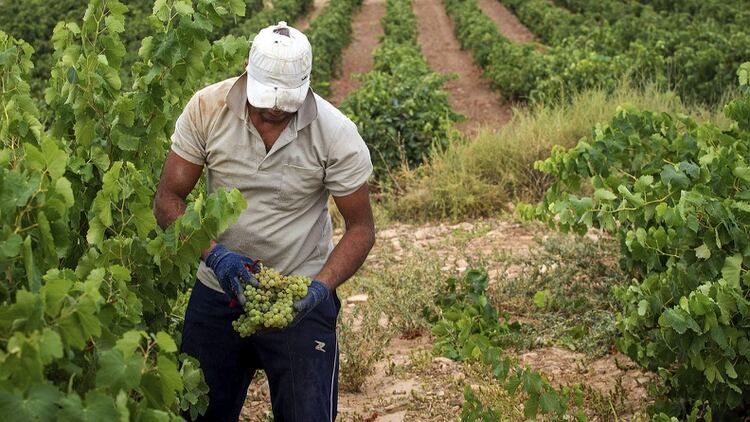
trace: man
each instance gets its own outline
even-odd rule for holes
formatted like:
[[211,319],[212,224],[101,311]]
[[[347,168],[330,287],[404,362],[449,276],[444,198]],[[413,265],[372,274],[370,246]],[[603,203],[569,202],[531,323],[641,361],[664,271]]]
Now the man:
[[[259,31],[253,42],[244,74],[209,86],[194,95],[178,119],[155,199],[155,214],[161,227],[166,227],[185,211],[185,200],[206,167],[209,193],[219,188],[239,188],[249,204],[236,223],[217,238],[203,254],[186,314],[181,349],[199,360],[210,388],[208,409],[202,420],[237,421],[254,371],[263,368],[268,378],[275,421],[330,421],[336,417],[338,354],[335,324],[340,304],[334,290],[360,268],[374,242],[374,227],[367,183],[372,167],[369,153],[353,122],[309,88],[312,59],[311,45],[302,33],[282,22]],[[243,289],[258,285],[251,271],[257,260],[286,274],[300,274],[314,278],[306,297],[294,304],[298,316],[289,327],[240,338],[230,324],[242,313]],[[346,233],[333,249],[331,218],[326,204],[330,193],[346,222]]]

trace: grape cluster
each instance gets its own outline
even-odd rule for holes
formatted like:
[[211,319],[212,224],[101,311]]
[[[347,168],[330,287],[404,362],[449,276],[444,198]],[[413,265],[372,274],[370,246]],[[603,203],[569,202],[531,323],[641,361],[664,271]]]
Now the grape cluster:
[[310,278],[302,276],[284,276],[270,267],[262,266],[260,271],[254,275],[260,284],[258,289],[246,284],[244,293],[247,300],[244,306],[244,312],[233,324],[234,329],[243,337],[249,336],[262,329],[277,328],[283,328],[293,321],[295,311],[293,307],[294,302],[306,296],[308,287],[311,282]]

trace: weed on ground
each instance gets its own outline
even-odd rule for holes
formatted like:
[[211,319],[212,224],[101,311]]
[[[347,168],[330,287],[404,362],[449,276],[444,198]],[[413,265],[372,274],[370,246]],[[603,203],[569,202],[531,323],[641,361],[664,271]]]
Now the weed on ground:
[[555,234],[536,238],[538,247],[532,248],[527,256],[522,258],[510,256],[506,259],[503,280],[491,287],[491,296],[498,310],[511,320],[518,321],[517,329],[510,331],[506,337],[507,345],[520,349],[531,349],[540,347],[559,346],[584,353],[592,357],[598,357],[611,353],[616,335],[615,318],[618,307],[613,295],[613,289],[626,283],[627,279],[616,262],[617,244],[609,238],[596,236],[580,238]]

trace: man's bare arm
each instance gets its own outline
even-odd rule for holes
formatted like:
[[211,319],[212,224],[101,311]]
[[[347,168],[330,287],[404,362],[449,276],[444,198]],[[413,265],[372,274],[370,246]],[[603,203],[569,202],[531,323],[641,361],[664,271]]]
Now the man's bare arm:
[[[186,211],[186,199],[189,193],[193,190],[201,175],[203,167],[192,163],[182,158],[171,150],[166,159],[154,200],[154,212],[157,222],[161,228],[165,229]],[[214,246],[213,240],[210,246],[201,256],[205,258],[206,253]]]
[[322,282],[331,289],[335,289],[355,273],[361,266],[375,242],[374,220],[370,203],[368,185],[366,183],[352,194],[341,197],[334,197],[335,202],[345,221],[346,231],[342,238],[336,246],[321,271],[314,278]]

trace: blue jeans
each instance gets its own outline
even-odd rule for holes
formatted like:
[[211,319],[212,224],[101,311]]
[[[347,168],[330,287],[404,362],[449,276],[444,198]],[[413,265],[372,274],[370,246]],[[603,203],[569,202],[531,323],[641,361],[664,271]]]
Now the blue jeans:
[[336,335],[336,320],[341,304],[335,293],[315,308],[295,326],[241,338],[230,324],[242,313],[241,307],[230,308],[228,295],[206,287],[201,281],[196,281],[187,307],[180,350],[199,361],[209,388],[209,405],[206,414],[197,420],[216,422],[237,421],[255,370],[264,369],[268,379],[275,422],[300,421],[334,421],[336,416],[338,385],[338,347]]

